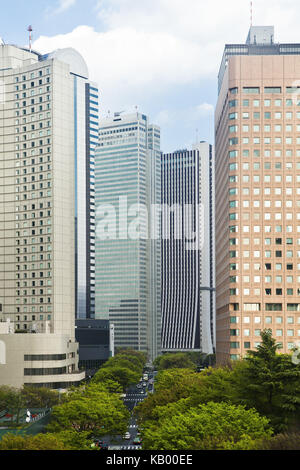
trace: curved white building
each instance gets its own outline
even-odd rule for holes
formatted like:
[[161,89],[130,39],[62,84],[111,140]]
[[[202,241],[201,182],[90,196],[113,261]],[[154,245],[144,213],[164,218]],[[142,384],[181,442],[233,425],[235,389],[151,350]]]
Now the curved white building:
[[[75,232],[75,216],[80,210],[76,203],[78,192],[83,190],[77,179],[78,169],[81,174],[83,166],[77,167],[90,159],[90,130],[85,119],[89,102],[86,98],[92,89],[87,80],[87,69],[81,56],[71,49],[57,51],[46,56],[10,45],[0,45],[0,257],[0,340],[1,344],[0,383],[20,387],[25,383],[48,386],[52,388],[64,388],[82,380],[85,374],[78,371],[78,345],[75,340],[75,292],[79,284],[76,273],[75,248],[87,242]],[[85,184],[92,184],[89,172],[85,178]],[[85,200],[85,209],[89,214],[90,208],[89,203]],[[81,141],[81,131],[86,137]],[[77,225],[82,224],[78,215]],[[86,221],[82,233],[86,231]]]
[[[181,150],[171,153],[162,155],[161,185],[162,209],[162,280],[161,289],[162,311],[162,352],[183,351],[201,351],[208,354],[213,354],[215,346],[215,276],[214,233],[214,158],[212,146],[204,141],[194,146],[193,150]],[[197,234],[193,243],[193,233]]]

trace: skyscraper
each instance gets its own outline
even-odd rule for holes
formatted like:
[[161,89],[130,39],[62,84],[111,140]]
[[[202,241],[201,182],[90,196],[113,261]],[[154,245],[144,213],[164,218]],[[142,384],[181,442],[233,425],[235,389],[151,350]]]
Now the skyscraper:
[[19,387],[25,383],[60,388],[64,388],[83,379],[85,374],[78,371],[78,345],[75,339],[75,180],[76,163],[74,155],[79,144],[74,131],[76,120],[79,115],[75,112],[74,101],[77,76],[85,75],[86,69],[83,59],[76,51],[70,50],[46,56],[11,45],[0,45],[0,218],[1,222],[0,245],[0,383]]
[[72,48],[58,50],[43,56],[41,60],[57,59],[70,65],[70,76],[73,82],[74,131],[75,171],[75,215],[76,237],[75,250],[76,268],[75,272],[76,296],[76,318],[94,318],[95,308],[95,187],[95,178],[94,173],[95,169],[94,152],[95,148],[98,143],[98,129],[99,93],[97,85],[90,81],[87,67],[82,57]]
[[[161,167],[162,233],[162,280],[161,284],[162,306],[162,348],[163,352],[178,351],[201,351],[205,353],[213,353],[215,348],[215,268],[214,245],[214,158],[212,146],[205,142],[193,146],[193,150],[181,150],[171,153],[162,155]],[[196,232],[199,241],[193,242]]]
[[259,26],[250,28],[246,44],[226,45],[219,73],[219,94],[215,118],[216,142],[216,239],[217,323],[217,361],[222,362],[240,358],[249,350],[259,346],[261,329],[270,328],[276,340],[282,344],[282,352],[288,352],[300,340],[300,185],[300,117],[299,98],[300,44],[284,44],[274,43],[274,27]]
[[[151,213],[151,204],[160,204],[160,131],[157,126],[149,125],[147,116],[139,113],[127,114],[115,113],[114,117],[100,121],[99,146],[96,150],[96,204],[97,208],[96,251],[96,318],[109,319],[114,326],[115,348],[128,347],[147,352],[152,359],[160,352],[160,238],[151,239],[147,215]],[[138,229],[135,221],[139,211],[143,211],[141,235],[137,235]],[[107,228],[112,230],[106,235],[101,234],[102,220],[107,216]]]

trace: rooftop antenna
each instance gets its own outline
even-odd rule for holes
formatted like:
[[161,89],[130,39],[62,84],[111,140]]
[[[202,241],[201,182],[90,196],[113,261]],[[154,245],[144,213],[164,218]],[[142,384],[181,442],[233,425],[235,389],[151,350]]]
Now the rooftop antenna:
[[121,114],[125,112],[125,110],[121,110],[123,111],[115,112],[114,113],[114,117],[120,117]]
[[32,50],[32,33],[33,29],[31,25],[30,25],[27,30],[29,33],[29,49],[31,53]]
[[253,3],[254,2],[250,1],[250,24],[251,28],[253,24]]
[[196,130],[196,145],[198,142],[198,127]]

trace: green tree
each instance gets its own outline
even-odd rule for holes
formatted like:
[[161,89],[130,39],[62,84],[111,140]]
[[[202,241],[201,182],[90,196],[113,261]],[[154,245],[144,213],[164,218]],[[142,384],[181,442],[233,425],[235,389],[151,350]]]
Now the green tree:
[[119,383],[111,380],[106,381],[97,383],[92,381],[87,385],[85,384],[78,387],[75,387],[69,390],[63,396],[61,403],[72,401],[78,398],[85,397],[96,398],[100,392],[108,393],[112,395],[116,393],[116,397],[119,397],[122,392],[122,388]]
[[25,408],[26,404],[26,401],[23,396],[20,390],[12,387],[6,386],[0,386],[0,406],[1,410],[5,410],[9,412],[12,416],[11,420],[11,424],[19,425],[21,410]]
[[136,370],[141,374],[142,374],[144,366],[144,363],[138,357],[134,356],[127,356],[124,354],[118,354],[116,357],[115,363],[119,365],[120,364],[126,364],[127,367],[132,367]]
[[143,366],[146,364],[147,360],[147,354],[144,352],[135,350],[128,348],[119,348],[116,355],[113,357],[117,357],[119,355],[124,355],[128,358],[130,357],[134,357],[138,358],[143,365]]
[[57,436],[53,434],[38,434],[34,436],[24,436],[16,435],[9,433],[3,436],[0,442],[0,450],[67,450],[62,440]]
[[48,434],[56,437],[59,441],[63,443],[64,447],[68,450],[92,450],[92,447],[93,441],[90,437],[90,432],[78,432],[72,429],[68,430],[65,430],[58,433]]
[[199,374],[190,369],[171,369],[160,371],[157,375],[155,383],[155,393],[149,395],[149,397],[136,407],[135,411],[137,414],[141,425],[147,420],[155,419],[155,407],[161,406],[178,401],[183,398],[187,398],[190,407],[211,401],[220,402],[224,401],[231,403],[238,402],[234,395],[234,387],[233,372],[228,368],[209,368]]
[[58,392],[45,387],[24,386],[21,390],[22,395],[26,404],[26,407],[43,408],[50,408],[59,403],[59,396]]
[[249,351],[243,362],[242,366],[236,368],[235,374],[237,395],[242,403],[246,404],[249,407],[254,407],[262,414],[266,416],[270,419],[272,424],[277,431],[286,429],[289,424],[294,422],[300,411],[300,367],[292,362],[290,355],[277,353],[280,347],[272,336],[271,330],[262,330],[261,335],[262,341],[256,351]]
[[113,435],[123,434],[127,429],[128,421],[130,416],[128,411],[120,397],[115,394],[111,394],[106,391],[99,391],[94,387],[88,387],[84,394],[76,393],[70,397],[63,403],[53,408],[50,422],[47,429],[51,432],[58,432],[71,429],[80,432],[87,432],[103,436],[108,434]]
[[138,365],[123,356],[119,356],[116,360],[111,362],[111,363],[108,362],[103,365],[100,370],[114,368],[118,367],[119,368],[126,368],[132,370],[140,375],[141,375],[142,371],[142,368]]
[[246,410],[244,406],[237,406],[224,403],[210,403],[187,409],[185,399],[178,402],[156,409],[156,423],[146,423],[142,429],[143,449],[156,450],[215,450],[252,449],[256,440],[270,438],[272,434],[267,418],[260,416],[255,409]]
[[195,370],[196,366],[194,362],[190,358],[188,353],[167,353],[157,357],[154,362],[154,366],[159,370],[178,368],[192,369]]
[[279,434],[275,436],[270,439],[262,439],[255,443],[254,448],[256,450],[300,450],[300,433],[294,433],[287,433]]
[[140,374],[137,372],[129,368],[116,365],[116,366],[107,367],[99,369],[93,378],[93,383],[104,383],[109,380],[118,382],[122,387],[124,392],[129,385],[134,384],[138,382],[140,378]]
[[120,349],[118,353],[115,356],[115,357],[124,356],[128,359],[131,360],[134,358],[136,360],[138,360],[141,366],[144,367],[147,361],[147,357],[146,353],[143,352],[130,349]]

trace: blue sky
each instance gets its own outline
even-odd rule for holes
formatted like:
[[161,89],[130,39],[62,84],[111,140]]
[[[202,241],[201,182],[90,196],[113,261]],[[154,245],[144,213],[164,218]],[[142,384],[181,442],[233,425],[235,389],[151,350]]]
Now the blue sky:
[[[26,30],[30,23],[33,27],[34,48],[43,53],[62,47],[74,47],[84,56],[90,71],[90,78],[98,83],[101,94],[101,113],[104,117],[108,111],[131,110],[137,105],[139,110],[149,115],[151,121],[160,125],[162,132],[162,149],[167,152],[190,146],[198,138],[213,143],[214,136],[213,111],[217,97],[217,74],[225,43],[239,43],[245,41],[250,24],[250,2],[245,0],[165,0],[16,0],[12,2],[1,0],[2,6],[0,20],[0,35],[5,42],[26,45],[28,34]],[[253,0],[253,24],[275,25],[275,40],[282,42],[300,42],[300,33],[298,22],[300,7],[298,0]]]

